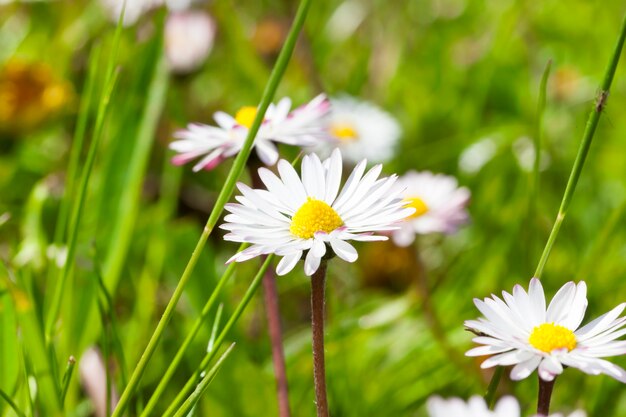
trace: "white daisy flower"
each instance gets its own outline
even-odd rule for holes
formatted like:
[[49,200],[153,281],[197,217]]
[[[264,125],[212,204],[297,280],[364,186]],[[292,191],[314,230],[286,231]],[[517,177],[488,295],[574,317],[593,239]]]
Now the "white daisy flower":
[[[497,403],[493,411],[489,409],[483,397],[477,396],[473,396],[466,402],[459,398],[444,399],[438,396],[432,396],[427,401],[427,409],[430,417],[520,417],[521,413],[520,406],[517,400],[511,396],[502,397]],[[567,417],[586,417],[586,413],[580,410],[576,410]],[[559,413],[552,414],[548,417],[564,417],[564,414]]]
[[472,396],[467,402],[459,398],[444,399],[434,395],[427,400],[427,409],[430,417],[520,417],[520,407],[516,399],[510,396],[506,396],[500,399],[495,406],[494,410],[490,410],[482,396]]
[[[170,148],[178,153],[172,160],[174,164],[181,165],[199,157],[202,157],[192,170],[212,169],[225,159],[235,155],[241,150],[257,112],[257,107],[245,106],[238,111],[234,117],[224,112],[219,111],[214,114],[214,119],[218,126],[212,126],[201,124],[189,124],[186,129],[178,131],[173,135],[177,140],[170,144]],[[277,105],[271,104],[268,108],[264,119],[253,144],[259,158],[265,165],[274,165],[278,159],[278,151],[273,141],[298,146],[311,146],[325,136],[322,120],[329,111],[329,102],[323,94],[316,97],[310,102],[291,111],[291,99],[283,98]]]
[[400,246],[408,246],[414,241],[416,234],[443,233],[454,233],[460,226],[468,221],[469,217],[466,207],[470,198],[470,192],[467,188],[458,186],[458,182],[454,177],[440,174],[434,174],[430,172],[420,172],[410,171],[398,179],[398,184],[405,188],[404,197],[408,207],[412,207],[416,209],[415,213],[403,222],[400,229],[393,232],[393,242]]
[[494,355],[482,363],[481,368],[515,365],[511,372],[511,379],[520,380],[527,377],[536,369],[543,380],[550,381],[563,372],[563,366],[570,366],[592,375],[605,374],[626,383],[626,372],[621,367],[600,358],[626,354],[626,341],[616,339],[626,334],[626,317],[619,317],[626,305],[622,303],[607,313],[579,328],[587,309],[586,282],[568,282],[558,291],[547,308],[543,289],[540,281],[534,277],[530,282],[528,294],[520,285],[515,285],[512,295],[503,291],[503,300],[494,295],[481,301],[475,298],[474,303],[485,317],[464,322],[467,328],[479,334],[473,341],[482,345],[467,352],[468,356]]
[[204,12],[200,11],[181,11],[168,14],[165,26],[165,52],[170,69],[176,73],[187,73],[195,70],[202,65],[212,49],[216,28],[214,21],[211,16]]
[[221,228],[230,231],[224,238],[230,241],[252,243],[250,247],[232,257],[229,261],[241,262],[260,255],[272,253],[282,257],[277,267],[277,275],[283,275],[292,270],[307,250],[304,266],[305,274],[309,276],[315,272],[329,249],[346,262],[355,262],[359,254],[348,240],[361,241],[388,240],[386,236],[373,235],[377,232],[393,230],[398,222],[412,213],[414,209],[404,207],[400,190],[393,188],[397,176],[378,179],[383,166],[377,165],[365,174],[366,160],[361,161],[354,169],[341,190],[342,156],[337,148],[328,159],[322,162],[314,153],[303,158],[301,178],[287,161],[281,159],[278,163],[279,177],[266,168],[259,169],[259,175],[268,190],[252,189],[241,183],[237,185],[243,195],[235,198],[241,204],[228,204],[225,208],[230,212]]
[[401,129],[397,121],[389,114],[371,103],[360,101],[348,96],[331,99],[332,110],[328,122],[328,130],[330,134],[332,147],[341,147],[347,161],[355,163],[363,159],[367,159],[373,162],[386,162],[393,157],[396,145],[401,135]]

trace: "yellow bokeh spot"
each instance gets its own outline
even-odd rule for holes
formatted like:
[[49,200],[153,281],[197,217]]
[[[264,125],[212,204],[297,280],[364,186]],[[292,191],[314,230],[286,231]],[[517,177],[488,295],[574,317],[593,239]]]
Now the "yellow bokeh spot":
[[308,239],[312,238],[316,232],[321,231],[329,233],[343,225],[343,221],[336,211],[325,202],[309,197],[305,203],[299,208],[293,217],[290,228],[290,232],[299,238]]
[[252,106],[244,106],[239,109],[236,114],[235,117],[236,122],[240,125],[250,128],[256,116],[257,112],[257,108]]
[[576,337],[573,332],[565,327],[551,323],[545,323],[534,328],[529,338],[529,343],[538,350],[548,353],[556,349],[561,349],[565,348],[569,351],[573,350],[576,346]]
[[417,197],[411,197],[405,199],[406,203],[405,208],[415,208],[416,210],[414,213],[407,217],[407,219],[413,219],[419,217],[423,215],[429,211],[429,207],[421,198]]
[[338,123],[331,125],[330,130],[331,134],[342,141],[352,141],[358,139],[358,135],[356,131],[352,125],[347,123]]

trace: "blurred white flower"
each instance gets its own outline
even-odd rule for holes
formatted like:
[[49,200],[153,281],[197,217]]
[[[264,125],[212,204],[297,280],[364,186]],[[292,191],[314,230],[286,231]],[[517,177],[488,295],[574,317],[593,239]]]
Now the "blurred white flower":
[[343,151],[345,160],[356,163],[364,158],[376,163],[388,161],[393,157],[396,145],[401,135],[401,129],[397,121],[389,114],[371,103],[360,101],[348,96],[344,96],[337,98],[331,99],[332,110],[328,122],[328,129],[331,139],[326,149],[338,147]]
[[210,52],[213,46],[216,26],[213,19],[207,13],[199,11],[183,11],[170,13],[167,18],[165,28],[165,52],[171,70],[176,73],[187,73],[197,69],[203,64]]
[[497,146],[494,140],[490,138],[486,138],[474,143],[465,149],[461,154],[459,158],[459,169],[464,172],[473,174],[481,170],[483,166],[491,160],[497,151]]
[[[471,397],[467,402],[459,398],[454,398],[444,399],[438,396],[432,396],[427,401],[427,409],[430,417],[520,417],[521,411],[518,400],[511,396],[506,396],[501,398],[496,404],[494,410],[489,409],[483,397],[477,396]],[[586,412],[578,410],[568,415],[568,417],[586,417]],[[558,413],[549,415],[549,417],[564,417],[565,414]]]
[[109,18],[114,24],[118,21],[123,9],[124,10],[123,25],[128,26],[133,25],[143,14],[162,5],[164,0],[100,0],[100,3],[104,8],[109,16]]
[[470,191],[465,187],[459,187],[457,181],[454,177],[441,174],[434,174],[428,171],[422,172],[411,171],[400,177],[397,184],[404,189],[403,194],[407,207],[412,207],[416,209],[415,213],[401,223],[401,228],[393,232],[393,242],[400,246],[408,246],[414,241],[416,234],[443,233],[455,233],[460,226],[468,221],[469,217],[466,207],[470,198]]
[[[513,152],[519,165],[522,170],[529,172],[534,171],[535,157],[535,146],[531,139],[525,136],[523,136],[515,141],[512,146]],[[539,170],[543,171],[549,167],[551,161],[548,153],[542,150],[540,153]]]
[[[212,169],[225,159],[237,154],[241,149],[257,112],[257,107],[244,106],[233,116],[220,111],[213,114],[218,127],[201,124],[189,124],[186,129],[178,131],[173,135],[177,140],[170,144],[170,148],[178,153],[172,160],[174,164],[181,165],[199,157],[203,157],[192,169],[197,172],[202,169]],[[329,103],[325,96],[321,94],[306,104],[291,111],[291,99],[283,98],[277,105],[271,104],[266,113],[253,145],[260,160],[267,165],[274,165],[279,157],[278,150],[273,142],[279,142],[296,146],[312,146],[325,138],[323,119],[329,111]]]
[[284,275],[293,269],[305,252],[304,273],[309,276],[317,270],[328,249],[347,262],[354,262],[358,257],[357,251],[347,240],[364,241],[387,240],[386,236],[373,235],[377,232],[393,230],[398,222],[413,212],[412,208],[405,208],[399,190],[393,188],[396,177],[378,178],[383,166],[377,165],[365,174],[366,160],[361,161],[354,169],[341,191],[342,156],[339,150],[335,149],[330,158],[322,162],[314,153],[303,158],[301,178],[287,161],[281,160],[278,164],[279,177],[266,168],[259,169],[259,175],[268,190],[252,189],[241,183],[237,185],[243,195],[237,197],[238,204],[228,204],[225,208],[230,212],[221,228],[230,231],[223,239],[231,241],[252,243],[250,247],[232,257],[229,261],[241,262],[260,255],[274,253],[282,258],[277,266],[277,275]]
[[605,374],[626,383],[626,370],[601,358],[626,354],[626,341],[617,339],[625,334],[626,317],[619,317],[626,305],[622,303],[609,312],[579,328],[587,309],[586,282],[568,282],[558,291],[547,308],[543,288],[539,279],[533,278],[530,282],[528,294],[519,284],[514,287],[512,295],[503,291],[503,300],[494,295],[483,300],[474,299],[474,303],[485,317],[477,320],[465,321],[465,327],[480,335],[472,340],[482,346],[470,350],[465,355],[472,356],[494,355],[482,363],[481,368],[515,365],[511,372],[511,379],[518,380],[526,378],[537,368],[541,380],[550,381],[563,372],[564,365],[575,368],[592,375]]
[[[94,412],[97,417],[106,417],[107,407],[107,383],[106,364],[97,348],[91,347],[84,352],[79,362],[79,370],[81,383],[92,403],[94,408]],[[115,383],[111,383],[111,391],[110,405],[113,410],[119,401]]]
[[516,399],[510,396],[505,396],[498,401],[493,411],[489,409],[483,397],[477,396],[473,396],[466,402],[459,398],[444,399],[434,395],[427,400],[427,409],[430,417],[520,417],[520,407]]

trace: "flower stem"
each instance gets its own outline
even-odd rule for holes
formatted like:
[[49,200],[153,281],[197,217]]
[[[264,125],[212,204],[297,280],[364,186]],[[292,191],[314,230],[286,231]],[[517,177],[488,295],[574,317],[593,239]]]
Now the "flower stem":
[[568,209],[584,164],[602,112],[605,108],[609,93],[616,69],[626,37],[626,17],[625,15],[621,28],[620,33],[611,58],[607,67],[605,73],[596,102],[589,116],[580,146],[572,169],[570,174],[562,200],[556,219],[534,275],[535,277],[540,278]]
[[281,329],[279,303],[275,275],[273,269],[268,269],[265,274],[263,279],[264,295],[268,326],[272,349],[272,356],[276,381],[279,413],[279,417],[290,417],[290,412],[288,392],[288,384],[284,351],[282,341],[282,331]]
[[539,389],[538,398],[537,413],[538,417],[548,417],[549,413],[550,402],[554,385],[556,380],[556,378],[551,381],[545,381],[539,377]]
[[329,417],[326,389],[325,370],[324,341],[325,284],[326,278],[327,260],[322,260],[318,269],[311,278],[311,299],[312,321],[312,347],[313,353],[314,375],[317,413],[318,417]]

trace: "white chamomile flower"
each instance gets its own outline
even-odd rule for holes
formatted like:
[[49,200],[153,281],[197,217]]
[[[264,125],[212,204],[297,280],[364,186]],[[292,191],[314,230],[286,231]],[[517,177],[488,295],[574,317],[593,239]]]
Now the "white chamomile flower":
[[[459,398],[444,399],[438,396],[433,396],[428,399],[427,406],[429,417],[520,417],[521,411],[519,403],[514,397],[510,396],[502,397],[496,404],[494,411],[489,409],[483,397],[477,396],[471,397],[467,402]],[[586,417],[586,413],[580,410],[576,410],[567,417]],[[559,413],[552,414],[548,417],[564,417],[564,414]]]
[[378,178],[383,167],[379,164],[365,173],[366,161],[362,161],[356,166],[340,192],[342,173],[342,156],[337,148],[328,159],[322,162],[314,153],[303,158],[301,178],[287,161],[281,160],[277,163],[279,177],[266,168],[259,169],[259,176],[268,190],[253,189],[241,183],[237,185],[243,195],[235,198],[241,204],[228,204],[225,208],[230,212],[221,228],[230,231],[224,238],[231,241],[252,243],[250,247],[232,257],[229,261],[244,261],[260,255],[274,253],[282,258],[277,267],[277,275],[283,275],[292,270],[307,250],[304,266],[305,274],[311,276],[318,268],[329,247],[340,258],[349,262],[357,261],[358,253],[348,240],[361,241],[388,240],[386,236],[373,235],[377,232],[393,230],[397,223],[412,213],[414,209],[404,207],[400,189],[393,188],[397,177]]
[[341,147],[346,160],[355,163],[363,159],[367,159],[373,162],[386,162],[393,157],[396,145],[401,135],[401,129],[397,121],[389,114],[371,103],[360,101],[348,96],[343,96],[331,99],[332,110],[328,122],[328,131],[330,135],[332,147]]
[[466,207],[470,198],[470,192],[467,188],[458,186],[458,182],[454,177],[440,174],[434,174],[430,172],[420,172],[410,171],[398,179],[398,185],[404,188],[404,197],[408,207],[416,208],[416,212],[403,222],[400,229],[393,232],[393,242],[400,246],[408,246],[414,241],[416,234],[443,233],[454,233],[460,226],[468,221],[469,217]]
[[590,375],[606,374],[622,382],[626,382],[626,372],[620,367],[601,358],[626,354],[626,341],[616,339],[626,334],[626,317],[619,317],[626,305],[622,303],[607,313],[579,328],[587,309],[586,282],[567,282],[556,294],[547,308],[542,284],[536,277],[530,281],[528,294],[519,284],[514,287],[512,294],[503,291],[503,300],[494,295],[490,298],[473,301],[485,318],[466,321],[464,326],[480,335],[472,340],[482,346],[470,350],[465,355],[472,356],[493,355],[482,363],[481,368],[515,365],[510,374],[512,380],[520,380],[527,377],[537,368],[541,380],[550,381],[563,372],[563,366],[575,367]]
[[[186,129],[178,131],[173,135],[177,140],[170,143],[170,148],[179,154],[172,159],[173,164],[181,165],[197,158],[202,157],[193,168],[194,171],[213,168],[226,158],[236,155],[241,149],[257,112],[257,107],[245,106],[238,111],[234,117],[224,112],[219,111],[214,114],[214,119],[218,126],[212,126],[201,124],[189,124]],[[323,94],[318,96],[308,103],[291,111],[291,99],[284,98],[276,105],[270,104],[254,141],[254,146],[260,160],[267,165],[275,165],[279,155],[274,141],[297,146],[312,146],[325,136],[322,120],[329,111],[329,102]]]
[[517,401],[514,397],[508,396],[501,398],[497,403],[493,411],[489,409],[483,397],[477,396],[471,397],[467,402],[459,398],[444,399],[437,396],[428,398],[427,405],[428,412],[430,417],[520,417],[520,407]]

